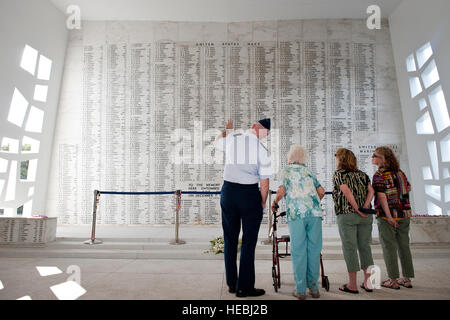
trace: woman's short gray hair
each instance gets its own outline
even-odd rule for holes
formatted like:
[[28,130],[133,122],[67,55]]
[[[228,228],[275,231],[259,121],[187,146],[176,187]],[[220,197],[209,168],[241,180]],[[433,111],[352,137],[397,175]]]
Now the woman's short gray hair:
[[301,164],[305,164],[307,160],[307,150],[303,147],[299,145],[292,145],[289,151],[287,156],[288,164],[297,163]]

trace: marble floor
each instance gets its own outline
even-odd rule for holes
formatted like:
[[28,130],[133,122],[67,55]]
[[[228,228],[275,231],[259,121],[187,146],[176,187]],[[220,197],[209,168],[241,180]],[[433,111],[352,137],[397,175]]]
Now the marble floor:
[[[34,300],[55,300],[59,297],[49,288],[77,277],[81,286],[86,291],[78,299],[83,300],[112,299],[125,300],[176,300],[180,299],[191,300],[226,300],[243,299],[228,293],[224,273],[224,265],[222,260],[205,260],[131,259],[91,259],[69,258],[0,258],[0,300],[13,300],[27,296]],[[356,295],[340,292],[337,288],[347,280],[344,260],[334,260],[324,261],[325,270],[330,282],[330,291],[321,290],[321,299],[329,300],[362,299],[373,300],[395,300],[450,299],[450,252],[448,247],[443,247],[441,254],[436,254],[436,258],[414,258],[416,277],[413,282],[414,289],[403,288],[396,290],[383,288],[370,293],[360,290],[360,294]],[[276,294],[271,284],[271,260],[256,260],[256,287],[266,289],[266,295],[256,298],[245,298],[245,300],[288,300],[295,299],[291,294],[294,288],[291,260],[281,261],[282,279],[281,289]],[[61,273],[44,276],[39,273],[37,267],[58,267]],[[383,259],[374,262],[382,269],[382,279],[387,278]],[[361,283],[361,272],[357,281]]]

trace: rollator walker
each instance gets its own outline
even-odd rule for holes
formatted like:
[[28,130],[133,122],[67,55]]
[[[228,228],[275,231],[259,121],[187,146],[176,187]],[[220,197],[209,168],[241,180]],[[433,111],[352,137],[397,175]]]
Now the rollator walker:
[[[281,258],[287,257],[291,255],[288,250],[290,239],[290,235],[283,235],[280,237],[277,236],[277,221],[279,217],[287,216],[285,211],[278,214],[277,213],[279,207],[277,204],[273,213],[273,219],[272,228],[270,234],[272,241],[273,248],[272,255],[273,261],[272,270],[273,286],[276,293],[281,286],[281,276],[279,260]],[[329,282],[328,277],[324,274],[324,270],[322,258],[322,254],[320,254],[321,280],[322,288],[325,288],[326,291],[329,291]],[[285,243],[286,247],[285,252],[280,253],[278,243]]]

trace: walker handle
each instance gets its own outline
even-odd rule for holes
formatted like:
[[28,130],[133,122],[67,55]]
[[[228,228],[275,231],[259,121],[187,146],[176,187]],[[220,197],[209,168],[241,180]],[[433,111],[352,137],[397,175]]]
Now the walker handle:
[[273,212],[274,213],[276,214],[279,208],[279,205],[277,204],[275,204]]

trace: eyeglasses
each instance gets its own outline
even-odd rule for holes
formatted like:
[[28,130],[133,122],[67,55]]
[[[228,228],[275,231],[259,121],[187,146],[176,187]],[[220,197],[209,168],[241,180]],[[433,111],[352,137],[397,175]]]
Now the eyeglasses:
[[375,152],[372,156],[372,158],[380,158],[380,156],[375,154]]

